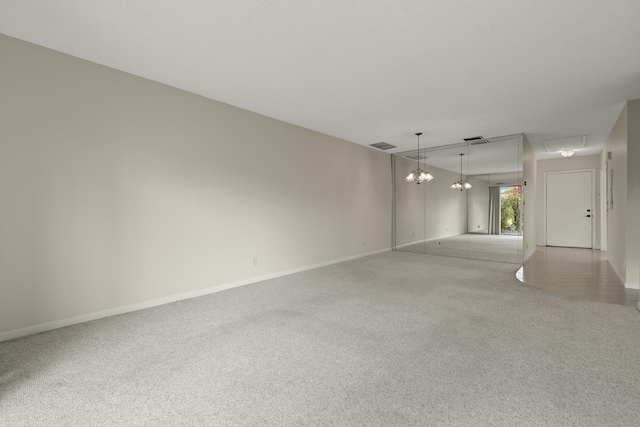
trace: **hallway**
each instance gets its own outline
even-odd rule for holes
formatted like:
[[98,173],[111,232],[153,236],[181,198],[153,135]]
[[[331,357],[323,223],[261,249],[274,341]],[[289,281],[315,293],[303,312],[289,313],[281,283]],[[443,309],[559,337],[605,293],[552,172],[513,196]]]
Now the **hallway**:
[[606,261],[606,253],[598,250],[557,247],[546,247],[540,246],[518,273],[518,279],[527,284],[534,287],[563,295],[572,296],[589,300],[636,307],[639,299],[639,291],[635,289],[627,289],[620,281],[613,270]]

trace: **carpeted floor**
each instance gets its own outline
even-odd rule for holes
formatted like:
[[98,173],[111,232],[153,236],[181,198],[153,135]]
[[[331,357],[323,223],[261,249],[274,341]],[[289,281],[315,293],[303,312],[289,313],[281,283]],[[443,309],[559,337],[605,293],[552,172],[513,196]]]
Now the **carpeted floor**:
[[523,261],[523,240],[522,236],[512,235],[495,235],[471,233],[407,245],[398,248],[399,251],[473,259],[512,263],[522,265]]
[[174,425],[301,425],[582,426],[640,426],[640,313],[634,308],[574,299],[527,287],[515,279],[515,265],[397,252],[390,252],[271,280],[202,297],[0,343],[0,424],[9,426]]

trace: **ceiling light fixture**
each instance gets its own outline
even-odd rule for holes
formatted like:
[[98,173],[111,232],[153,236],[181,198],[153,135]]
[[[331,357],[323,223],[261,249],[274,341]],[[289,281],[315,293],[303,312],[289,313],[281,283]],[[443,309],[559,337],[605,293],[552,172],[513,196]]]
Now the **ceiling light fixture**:
[[470,183],[465,180],[463,180],[462,170],[463,166],[462,161],[462,156],[465,156],[461,152],[460,157],[461,166],[460,171],[461,169],[460,176],[460,180],[455,182],[451,186],[452,189],[461,191],[470,189],[472,186]]
[[418,167],[409,174],[405,179],[405,181],[410,182],[415,182],[416,184],[420,184],[425,181],[429,181],[435,178],[427,171],[420,169],[420,157],[419,138],[422,133],[419,132],[415,134],[418,138],[418,142],[417,159]]
[[561,156],[566,157],[570,157],[574,155],[575,153],[576,152],[572,149],[562,148],[564,149],[560,152]]

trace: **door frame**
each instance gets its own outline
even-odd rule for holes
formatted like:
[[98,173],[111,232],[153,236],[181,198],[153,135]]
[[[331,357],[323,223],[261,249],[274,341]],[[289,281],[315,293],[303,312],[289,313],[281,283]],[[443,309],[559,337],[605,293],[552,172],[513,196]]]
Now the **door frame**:
[[547,175],[553,175],[583,172],[591,172],[591,221],[592,228],[591,235],[591,249],[595,249],[596,235],[596,222],[599,217],[597,214],[596,201],[596,169],[577,169],[573,170],[553,171],[544,172],[543,201],[543,229],[544,245],[547,246]]
[[607,212],[608,199],[607,190],[607,180],[608,164],[606,160],[602,165],[600,172],[600,180],[599,197],[600,201],[599,205],[600,221],[600,251],[607,251]]

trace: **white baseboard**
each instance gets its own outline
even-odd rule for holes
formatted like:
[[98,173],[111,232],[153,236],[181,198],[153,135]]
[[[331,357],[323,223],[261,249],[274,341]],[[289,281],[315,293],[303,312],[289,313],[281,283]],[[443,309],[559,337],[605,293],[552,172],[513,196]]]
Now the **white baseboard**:
[[625,288],[630,289],[640,289],[640,284],[636,283],[625,282]]
[[528,261],[535,252],[535,250],[534,250],[527,254],[527,250],[524,250],[523,253],[524,254],[523,261],[523,266]]
[[620,272],[617,269],[610,261],[611,260],[607,260],[607,262],[621,282],[623,283],[625,288],[630,289],[640,289],[640,285],[639,283],[635,283],[627,282]]
[[489,234],[488,232],[488,228],[481,228],[483,229],[478,229],[471,231],[468,232],[468,234]]
[[165,297],[110,309],[45,323],[0,333],[0,342],[14,339],[34,334],[103,318],[118,315],[188,299],[194,298],[218,292],[229,289],[284,276],[343,262],[391,251],[391,247],[386,249],[379,250],[306,266],[271,274],[218,285],[185,293],[177,294]]
[[400,248],[402,248],[413,245],[421,243],[425,243],[427,241],[423,239],[424,240],[420,240],[404,244],[396,246],[396,250]]
[[626,282],[625,277],[622,276],[622,275],[617,269],[611,262],[608,258],[607,261],[607,262],[614,272],[618,278],[621,282],[621,283],[625,284],[625,288],[626,286]]

